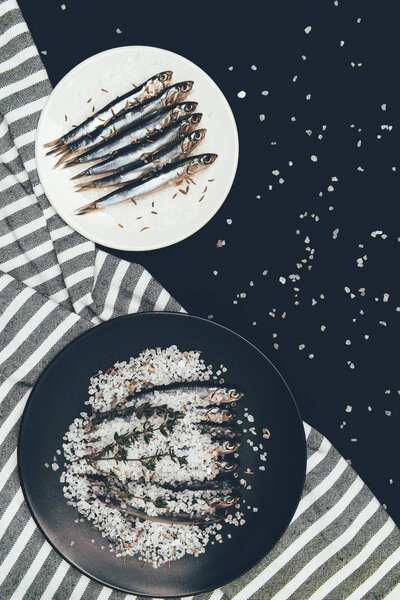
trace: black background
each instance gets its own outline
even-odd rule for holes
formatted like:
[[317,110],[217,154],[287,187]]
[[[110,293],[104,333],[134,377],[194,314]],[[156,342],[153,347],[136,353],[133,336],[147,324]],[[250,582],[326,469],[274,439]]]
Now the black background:
[[[196,3],[65,0],[65,11],[60,0],[20,0],[20,5],[40,51],[53,86],[77,63],[96,53],[116,46],[141,44],[158,46],[182,54],[205,70],[221,88],[233,108],[240,136],[240,159],[236,180],[224,205],[211,222],[191,238],[169,248],[146,253],[111,252],[144,265],[190,313],[212,318],[245,336],[269,356],[286,379],[295,396],[304,419],[324,434],[353,466],[400,526],[398,442],[400,421],[398,330],[398,206],[400,173],[398,115],[399,96],[398,73],[399,47],[398,24],[395,1],[378,3],[334,0],[262,2],[227,3]],[[289,274],[300,274],[300,280],[291,283]],[[388,238],[370,236],[380,229]],[[357,259],[366,255],[363,267],[357,267]],[[241,99],[236,95],[243,89],[247,96]],[[225,240],[227,245],[217,248],[218,240]],[[304,30],[309,24],[313,28],[307,36]],[[383,293],[389,293],[389,301],[383,302]],[[343,289],[348,285],[355,298]],[[301,270],[295,265],[306,259]]]

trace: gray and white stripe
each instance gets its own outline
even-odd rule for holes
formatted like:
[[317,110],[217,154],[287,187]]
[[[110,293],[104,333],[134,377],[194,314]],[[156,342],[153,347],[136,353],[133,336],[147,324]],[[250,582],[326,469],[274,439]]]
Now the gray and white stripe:
[[[31,388],[41,371],[62,347],[81,333],[105,320],[128,313],[149,310],[183,311],[180,305],[141,266],[120,260],[99,250],[67,226],[53,210],[43,192],[35,167],[34,141],[38,118],[51,89],[46,73],[15,0],[0,0],[0,331],[0,408],[0,598],[7,600],[125,600],[136,598],[106,588],[90,580],[71,567],[54,551],[37,529],[24,502],[17,475],[16,450],[19,422]],[[400,578],[400,533],[376,499],[351,468],[323,436],[305,424],[308,456],[306,481],[303,496],[290,526],[273,551],[249,572],[222,590],[200,595],[198,600],[287,600],[397,599],[399,591],[395,591]]]

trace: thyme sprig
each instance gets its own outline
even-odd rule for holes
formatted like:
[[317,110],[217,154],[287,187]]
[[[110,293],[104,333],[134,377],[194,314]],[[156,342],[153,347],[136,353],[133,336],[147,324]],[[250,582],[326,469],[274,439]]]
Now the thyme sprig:
[[[136,443],[139,438],[143,437],[144,441],[147,445],[154,436],[155,432],[159,431],[166,439],[172,432],[177,422],[185,416],[184,412],[174,410],[165,404],[163,405],[154,406],[147,402],[138,406],[122,407],[117,407],[108,413],[107,421],[120,416],[125,417],[135,414],[138,419],[146,419],[142,428],[133,428],[128,432],[122,434],[114,433],[114,441],[108,444],[96,453],[89,454],[79,458],[88,460],[88,462],[93,463],[100,460],[114,460],[117,462],[140,461],[143,466],[148,469],[154,471],[157,463],[165,456],[169,456],[174,462],[178,462],[180,466],[187,464],[186,457],[179,457],[170,449],[166,453],[157,452],[153,455],[136,458],[128,458],[128,450]],[[154,426],[150,421],[153,417],[161,417],[162,421],[158,426]],[[108,455],[114,451],[113,456]]]
[[[146,503],[152,503],[157,508],[167,508],[167,503],[162,496],[158,496],[153,500],[150,496],[139,496],[134,494],[129,491],[128,487],[120,482],[111,470],[108,475],[103,478],[101,482],[107,494],[114,493],[120,498],[129,500],[134,499],[142,500]],[[88,479],[99,486],[99,480],[93,476],[87,475]]]

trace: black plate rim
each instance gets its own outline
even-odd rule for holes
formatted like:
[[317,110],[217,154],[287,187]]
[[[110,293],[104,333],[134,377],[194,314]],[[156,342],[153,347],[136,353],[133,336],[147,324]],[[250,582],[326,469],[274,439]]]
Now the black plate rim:
[[[22,476],[20,462],[20,452],[22,433],[27,414],[27,410],[36,389],[45,376],[47,371],[60,356],[83,337],[90,334],[99,327],[103,328],[111,326],[115,320],[133,319],[151,315],[176,316],[202,321],[222,329],[239,338],[264,358],[275,371],[283,382],[289,393],[303,432],[303,470],[302,483],[299,487],[298,498],[286,527],[270,549],[267,554],[273,550],[288,528],[298,507],[304,487],[306,472],[306,462],[307,458],[306,439],[301,415],[294,397],[286,381],[279,371],[267,356],[253,344],[241,335],[231,329],[212,320],[188,313],[168,311],[143,311],[119,316],[95,326],[82,333],[72,340],[57,353],[46,366],[33,386],[22,415],[18,436],[17,455],[18,474],[23,495],[33,520],[44,537],[61,558],[91,580],[111,589],[127,594],[137,594],[135,591],[117,587],[109,584],[93,576],[64,556],[49,538],[38,521],[29,501]],[[261,558],[235,576],[220,584],[219,588],[227,585],[243,575],[261,562],[266,555]],[[194,590],[191,594],[195,596],[202,593],[212,592],[216,587]],[[185,598],[188,594],[163,595],[163,598]],[[140,592],[141,597],[154,598],[152,594]]]

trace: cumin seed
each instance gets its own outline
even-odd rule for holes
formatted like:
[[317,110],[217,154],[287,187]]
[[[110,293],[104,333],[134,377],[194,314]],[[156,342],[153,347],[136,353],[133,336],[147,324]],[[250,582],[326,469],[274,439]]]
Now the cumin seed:
[[102,91],[106,93],[109,93],[108,90],[101,88],[101,92]]
[[118,225],[120,228],[124,228],[124,226],[122,224],[118,223]]
[[147,229],[149,229],[151,228],[147,226],[145,227],[140,230],[141,232]]

